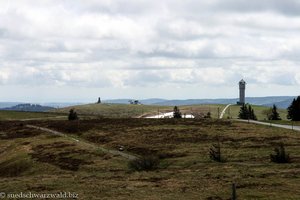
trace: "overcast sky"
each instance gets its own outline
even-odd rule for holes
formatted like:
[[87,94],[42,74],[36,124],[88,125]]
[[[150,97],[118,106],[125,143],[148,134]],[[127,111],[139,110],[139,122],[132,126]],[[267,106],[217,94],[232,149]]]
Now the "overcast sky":
[[59,101],[95,101],[99,95],[102,99],[119,98],[135,98],[139,99],[157,97],[170,99],[205,98],[226,98],[238,96],[238,81],[243,78],[247,81],[246,96],[295,95],[300,94],[300,0],[151,0],[0,0],[0,101],[21,101],[36,102]]

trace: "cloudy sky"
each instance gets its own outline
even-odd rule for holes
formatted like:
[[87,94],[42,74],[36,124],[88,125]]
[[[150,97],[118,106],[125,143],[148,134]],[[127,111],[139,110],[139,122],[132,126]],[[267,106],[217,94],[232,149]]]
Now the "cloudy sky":
[[195,0],[40,0],[0,0],[0,101],[23,101],[36,102],[59,101],[95,101],[99,95],[102,99],[119,98],[142,98],[158,97],[170,99],[205,98],[226,98],[238,96],[238,81],[243,78],[247,81],[247,96],[296,95],[300,94],[300,2],[295,0]]

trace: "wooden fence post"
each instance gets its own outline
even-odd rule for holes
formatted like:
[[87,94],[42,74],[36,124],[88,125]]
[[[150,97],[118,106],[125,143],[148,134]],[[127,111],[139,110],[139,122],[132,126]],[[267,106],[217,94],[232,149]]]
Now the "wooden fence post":
[[236,193],[236,185],[234,182],[232,185],[232,198],[230,199],[234,200],[237,200]]

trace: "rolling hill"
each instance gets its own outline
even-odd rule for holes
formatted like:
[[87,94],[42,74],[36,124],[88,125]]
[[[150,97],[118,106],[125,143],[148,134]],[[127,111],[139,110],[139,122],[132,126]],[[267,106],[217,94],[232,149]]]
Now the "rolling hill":
[[[90,104],[75,106],[52,110],[51,112],[60,113],[68,113],[70,109],[74,108],[79,115],[91,115],[96,116],[111,117],[116,118],[121,117],[123,118],[132,117],[136,118],[149,116],[156,115],[159,113],[172,112],[174,107],[172,106],[148,105],[113,104],[102,103],[104,104]],[[204,105],[180,106],[180,110],[182,114],[201,113],[206,114],[211,111],[212,117],[217,118],[219,112],[221,112],[225,105],[220,105],[216,104],[214,105]]]
[[41,112],[48,111],[54,109],[53,107],[46,106],[42,106],[38,104],[19,104],[11,107],[6,108],[2,108],[2,110],[20,111],[29,112]]
[[[184,105],[205,104],[234,104],[238,101],[237,97],[232,99],[197,99],[177,100],[166,100],[159,102],[153,103],[156,105],[165,105],[172,106],[179,105],[177,106]],[[260,105],[271,106],[274,104],[278,106],[280,108],[287,108],[295,97],[285,96],[273,96],[269,97],[246,97],[246,102],[255,105]]]
[[[238,100],[238,98],[233,98],[225,99],[227,98],[213,99],[177,99],[170,100],[157,98],[150,98],[152,99],[147,99],[139,100],[142,104],[147,105],[173,106],[177,105],[178,106],[187,105],[208,104],[235,104]],[[281,108],[286,109],[291,103],[295,96],[270,96],[268,97],[246,97],[246,102],[255,105],[259,105],[271,107],[274,103],[279,108]],[[128,102],[133,99],[112,99],[110,100],[104,100],[103,103],[118,104],[128,104]]]

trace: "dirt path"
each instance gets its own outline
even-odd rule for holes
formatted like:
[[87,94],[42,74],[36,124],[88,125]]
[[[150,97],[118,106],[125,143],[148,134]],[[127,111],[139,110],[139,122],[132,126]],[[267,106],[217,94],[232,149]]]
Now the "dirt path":
[[223,110],[221,113],[219,118],[222,119],[226,111],[232,104],[228,104]]
[[115,150],[107,149],[103,147],[101,147],[95,144],[85,141],[79,140],[76,138],[66,134],[46,128],[41,127],[32,125],[26,125],[26,127],[35,129],[50,133],[56,135],[67,138],[73,141],[77,142],[95,150],[98,149],[106,153],[110,153],[109,154],[121,156],[127,159],[132,160],[137,158],[138,157],[124,152],[122,152]]

